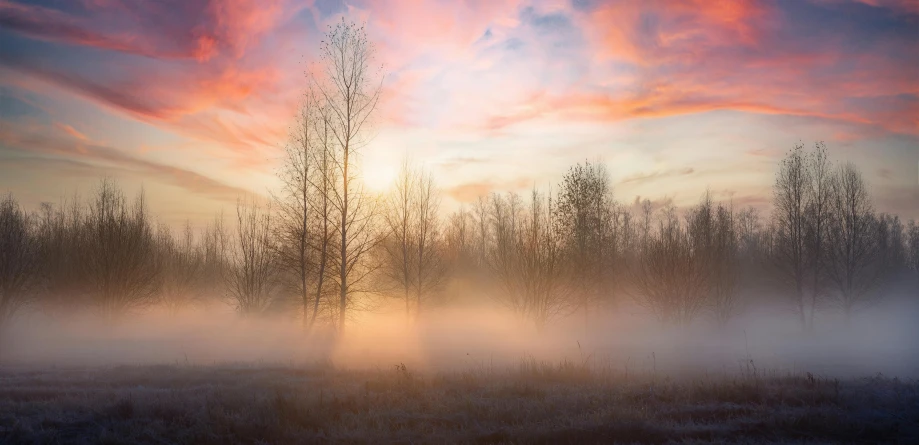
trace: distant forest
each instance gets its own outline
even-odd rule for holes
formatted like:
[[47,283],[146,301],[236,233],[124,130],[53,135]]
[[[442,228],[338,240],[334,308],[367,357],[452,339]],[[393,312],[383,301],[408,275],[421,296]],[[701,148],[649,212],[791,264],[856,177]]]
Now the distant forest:
[[77,197],[25,210],[11,194],[0,200],[0,321],[7,321],[22,308],[55,311],[84,306],[114,319],[155,304],[178,309],[220,299],[247,315],[274,312],[295,313],[307,328],[322,325],[343,329],[351,313],[372,308],[382,298],[400,299],[409,321],[467,294],[488,296],[541,329],[561,316],[583,316],[587,325],[596,309],[628,301],[639,304],[666,323],[686,325],[703,318],[724,325],[755,302],[781,302],[793,309],[803,331],[813,331],[816,312],[835,310],[850,318],[861,308],[899,292],[919,299],[919,224],[875,211],[865,179],[854,164],[831,161],[822,142],[810,150],[794,146],[777,165],[771,214],[762,216],[755,208],[736,208],[705,193],[695,206],[655,208],[649,200],[627,206],[615,200],[605,166],[587,161],[571,167],[555,188],[526,194],[490,194],[445,218],[440,208],[440,192],[431,173],[406,162],[388,194],[374,194],[362,188],[360,150],[369,143],[368,130],[380,95],[381,77],[373,69],[373,47],[362,29],[343,22],[329,31],[321,46],[322,62],[306,76],[308,85],[291,130],[279,176],[281,185],[265,203],[239,201],[231,225],[218,215],[205,229],[195,230],[190,223],[180,230],[155,222],[142,192],[130,200],[113,180],[104,179],[87,199]]

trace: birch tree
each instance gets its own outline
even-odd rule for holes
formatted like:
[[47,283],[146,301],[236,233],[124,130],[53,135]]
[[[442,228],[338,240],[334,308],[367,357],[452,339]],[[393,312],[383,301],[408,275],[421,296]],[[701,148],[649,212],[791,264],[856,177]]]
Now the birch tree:
[[379,241],[375,225],[377,213],[375,198],[365,191],[358,177],[358,155],[369,140],[369,127],[379,99],[382,83],[381,77],[375,74],[374,56],[375,50],[364,29],[344,20],[330,28],[320,46],[322,73],[313,77],[313,86],[328,109],[329,129],[336,147],[333,161],[338,181],[334,190],[333,205],[338,214],[338,255],[336,259],[338,294],[338,327],[343,330],[348,308],[353,302],[353,296],[365,289],[360,286],[376,267],[367,262],[369,252]]

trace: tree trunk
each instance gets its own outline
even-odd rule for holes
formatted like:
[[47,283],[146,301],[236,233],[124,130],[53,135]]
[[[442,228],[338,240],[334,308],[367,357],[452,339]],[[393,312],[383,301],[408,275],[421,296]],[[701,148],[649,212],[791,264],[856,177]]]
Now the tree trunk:
[[349,194],[348,183],[348,148],[347,143],[344,149],[343,180],[343,203],[341,213],[341,221],[340,272],[339,331],[343,333],[345,322],[348,286],[347,288],[347,232],[348,198]]

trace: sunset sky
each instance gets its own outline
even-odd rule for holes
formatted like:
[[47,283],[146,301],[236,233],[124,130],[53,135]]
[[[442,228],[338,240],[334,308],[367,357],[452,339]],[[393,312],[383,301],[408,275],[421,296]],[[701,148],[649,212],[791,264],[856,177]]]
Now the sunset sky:
[[28,207],[91,189],[101,176],[116,177],[129,191],[144,186],[154,211],[168,222],[209,219],[219,209],[231,210],[238,195],[249,192],[267,196],[274,185],[282,145],[305,81],[304,72],[316,59],[322,32],[341,18],[365,23],[386,75],[373,139],[363,158],[369,187],[382,190],[405,155],[432,170],[444,192],[445,211],[491,191],[521,191],[556,184],[571,163],[601,159],[608,167],[618,200],[629,203],[639,196],[687,205],[709,187],[717,198],[767,209],[778,159],[797,142],[825,141],[833,159],[854,161],[867,176],[877,209],[919,219],[919,0],[703,1],[495,0],[449,1],[68,0],[0,1],[0,193],[11,192]]

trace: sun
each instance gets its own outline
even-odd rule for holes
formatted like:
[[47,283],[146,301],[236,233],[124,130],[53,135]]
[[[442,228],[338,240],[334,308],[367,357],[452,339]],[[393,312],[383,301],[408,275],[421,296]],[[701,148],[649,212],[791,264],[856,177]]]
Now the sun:
[[384,192],[391,188],[395,181],[398,174],[398,166],[395,162],[391,162],[390,159],[369,157],[363,165],[362,174],[364,183],[368,190],[379,193]]

